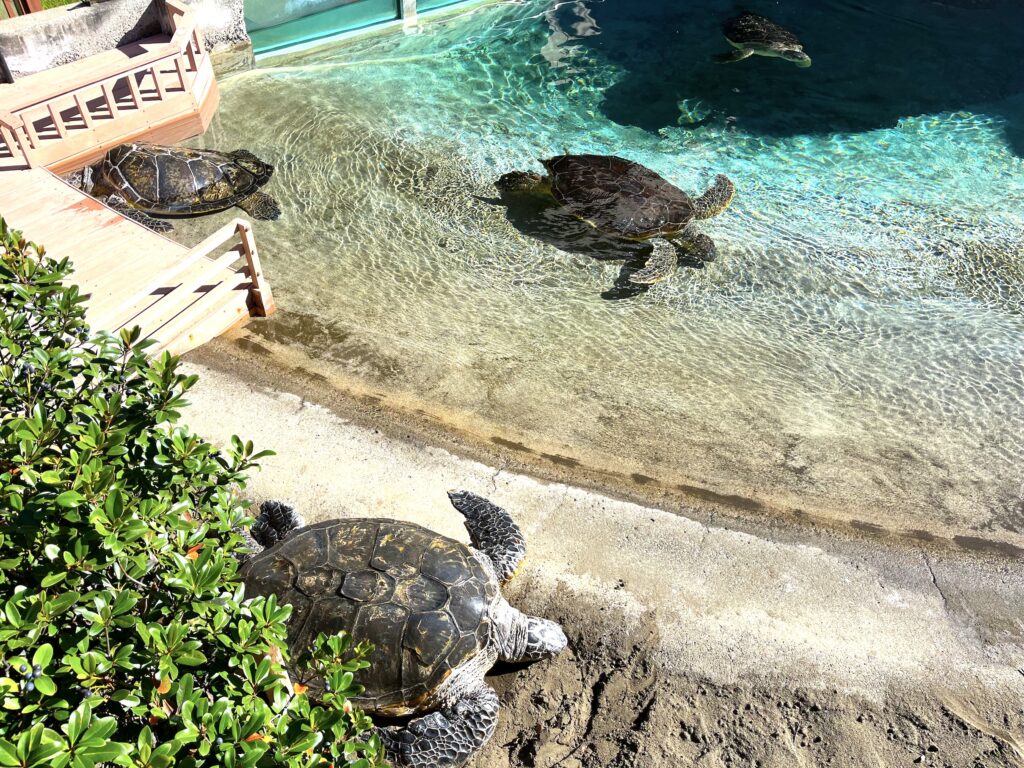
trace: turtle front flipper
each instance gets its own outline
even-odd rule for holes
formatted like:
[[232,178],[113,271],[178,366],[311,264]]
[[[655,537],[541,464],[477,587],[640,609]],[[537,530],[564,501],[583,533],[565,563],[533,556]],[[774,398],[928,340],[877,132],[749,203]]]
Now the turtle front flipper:
[[244,198],[236,204],[237,206],[254,218],[262,220],[276,220],[281,214],[281,209],[275,200],[271,197],[263,192],[257,191]]
[[387,760],[396,768],[459,768],[490,739],[496,727],[499,708],[498,695],[480,678],[471,688],[461,691],[458,699],[439,711],[413,720],[403,728],[380,728],[376,730],[385,748]]
[[693,202],[695,219],[702,220],[713,217],[721,213],[729,207],[735,194],[735,187],[731,180],[723,174],[718,174],[713,183],[702,195]]
[[673,244],[661,237],[653,241],[653,251],[647,260],[643,268],[629,276],[629,282],[637,284],[653,284],[665,280],[675,272],[678,264],[678,253]]
[[473,546],[485,554],[490,558],[499,578],[503,583],[509,581],[520,567],[526,555],[526,547],[525,540],[519,527],[507,511],[484,498],[466,491],[448,491],[451,504],[465,517],[465,525],[470,536]]
[[740,61],[749,57],[754,54],[754,50],[747,48],[739,48],[729,52],[712,56],[712,60],[719,63],[731,63]]
[[118,195],[111,195],[103,201],[105,205],[126,218],[141,224],[153,231],[160,233],[172,232],[173,227],[169,222],[157,219],[129,205],[125,199]]

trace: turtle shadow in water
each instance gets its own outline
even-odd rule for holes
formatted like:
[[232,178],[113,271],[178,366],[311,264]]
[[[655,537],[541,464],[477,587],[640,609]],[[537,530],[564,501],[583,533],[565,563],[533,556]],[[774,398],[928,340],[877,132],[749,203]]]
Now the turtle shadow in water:
[[[504,206],[506,219],[521,233],[565,252],[585,255],[600,261],[624,261],[623,265],[612,286],[601,293],[601,298],[608,300],[619,300],[632,298],[647,292],[652,286],[629,282],[630,276],[641,269],[654,248],[650,243],[617,238],[603,233],[569,213],[555,200],[542,195],[520,194],[507,194],[492,198],[476,197],[487,204]],[[705,266],[702,261],[680,258],[679,267],[701,269]]]

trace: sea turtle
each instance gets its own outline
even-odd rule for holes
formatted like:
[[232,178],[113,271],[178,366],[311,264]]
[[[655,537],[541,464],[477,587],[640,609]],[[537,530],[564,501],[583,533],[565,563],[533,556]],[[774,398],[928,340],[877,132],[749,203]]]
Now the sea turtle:
[[501,596],[500,586],[514,576],[526,555],[525,542],[519,527],[505,510],[467,491],[448,492],[452,505],[464,516],[472,548],[416,524],[380,518],[337,519],[303,527],[289,507],[266,502],[250,532],[259,545],[272,545],[242,565],[247,595],[273,595],[294,606],[287,633],[294,658],[320,634],[344,630],[375,645],[370,667],[359,682],[366,688],[358,701],[368,713],[389,716],[421,715],[404,726],[378,729],[389,759],[397,768],[453,768],[460,766],[490,738],[496,725],[500,701],[483,676],[498,659],[514,662],[531,661],[554,655],[566,647],[566,637],[556,622],[524,615]]
[[69,177],[71,183],[125,216],[139,222],[156,231],[170,231],[171,224],[152,217],[185,217],[220,211],[237,205],[256,219],[276,219],[281,211],[274,199],[259,190],[270,178],[274,168],[244,149],[225,153],[215,151],[141,143],[130,143],[111,148],[99,163]]
[[642,269],[630,275],[629,282],[648,285],[666,279],[676,270],[679,255],[676,246],[686,255],[704,261],[713,261],[718,253],[713,242],[707,235],[691,232],[691,221],[713,217],[728,208],[735,191],[732,183],[725,175],[718,175],[713,185],[695,200],[653,171],[638,163],[615,156],[565,154],[540,161],[549,173],[546,177],[533,172],[513,171],[500,177],[496,185],[502,193],[533,193],[550,194],[571,214],[607,234],[634,241],[653,240],[653,250]]
[[723,23],[722,31],[727,40],[736,50],[715,56],[715,60],[724,63],[739,61],[753,55],[782,58],[801,67],[811,67],[812,60],[803,50],[801,42],[790,32],[767,18],[747,12],[743,12]]

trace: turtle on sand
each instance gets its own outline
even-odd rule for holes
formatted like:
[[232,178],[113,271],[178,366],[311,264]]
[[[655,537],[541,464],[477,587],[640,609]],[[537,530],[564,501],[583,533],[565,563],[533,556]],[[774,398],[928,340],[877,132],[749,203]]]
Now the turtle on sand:
[[269,547],[242,565],[247,596],[276,594],[280,602],[293,605],[287,638],[294,658],[311,645],[319,634],[345,631],[376,646],[371,665],[360,681],[365,689],[358,701],[368,713],[386,716],[421,715],[403,727],[378,728],[389,761],[397,768],[455,768],[462,765],[494,734],[500,701],[483,676],[498,659],[513,662],[533,661],[560,653],[568,643],[559,625],[549,620],[527,616],[506,602],[499,588],[514,576],[526,555],[525,541],[519,528],[507,511],[470,492],[449,492],[450,503],[464,516],[472,548],[413,523],[377,518],[338,519],[304,527],[290,507],[266,501],[249,533],[258,544]]
[[152,217],[188,217],[224,210],[236,205],[256,219],[277,219],[281,210],[272,198],[259,190],[271,177],[274,168],[244,149],[226,153],[214,151],[141,143],[129,143],[112,148],[99,163],[69,177],[71,183],[123,215],[159,232],[171,231],[172,224]]
[[767,18],[747,12],[743,12],[723,23],[722,31],[727,40],[736,50],[715,56],[716,61],[724,63],[740,61],[752,55],[781,58],[794,63],[800,67],[810,67],[812,62],[810,57],[804,52],[801,42],[790,32]]
[[502,193],[531,193],[550,194],[571,214],[607,234],[629,240],[640,241],[651,240],[654,247],[643,268],[629,276],[629,281],[638,284],[651,284],[666,279],[676,270],[679,254],[703,261],[713,261],[718,253],[709,236],[691,231],[691,221],[711,218],[729,207],[735,191],[734,185],[726,176],[719,174],[711,187],[695,200],[653,171],[635,162],[614,156],[565,154],[541,161],[548,172],[547,177],[531,172],[513,171],[502,176],[496,184]]

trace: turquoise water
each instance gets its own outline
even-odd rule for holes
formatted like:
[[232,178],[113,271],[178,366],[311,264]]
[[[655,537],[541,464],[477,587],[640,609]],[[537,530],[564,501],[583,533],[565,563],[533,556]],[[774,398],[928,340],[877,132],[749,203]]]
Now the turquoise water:
[[[222,84],[222,107],[204,143],[226,149],[244,145],[278,167],[267,190],[282,203],[283,218],[257,226],[261,249],[282,313],[254,330],[269,344],[309,354],[325,369],[448,418],[452,424],[648,482],[649,478],[882,525],[1018,538],[1024,530],[1024,67],[1024,9],[1012,2],[897,0],[871,6],[838,0],[747,4],[795,31],[815,63],[808,70],[762,56],[723,66],[707,59],[728,49],[718,27],[734,11],[730,2],[533,1],[489,6],[407,35],[399,33],[276,59]],[[498,175],[563,151],[617,154],[645,164],[693,194],[722,172],[738,189],[732,208],[701,226],[718,243],[719,260],[700,269],[686,268],[647,291],[629,288],[622,256],[643,257],[643,246],[616,242],[542,204],[507,208],[492,187]],[[185,238],[210,229],[208,218],[182,227]]]

